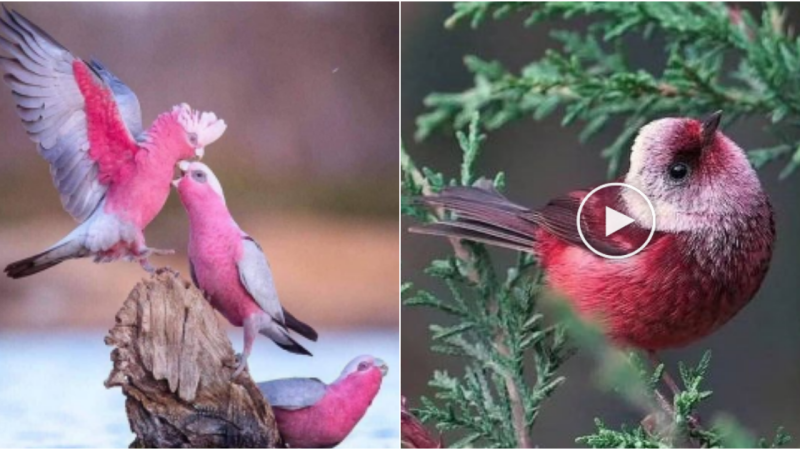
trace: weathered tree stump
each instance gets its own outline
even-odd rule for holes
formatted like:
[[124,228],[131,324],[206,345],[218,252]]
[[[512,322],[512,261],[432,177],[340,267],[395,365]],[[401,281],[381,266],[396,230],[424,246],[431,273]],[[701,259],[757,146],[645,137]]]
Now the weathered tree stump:
[[136,285],[116,316],[116,323],[105,340],[106,344],[115,347],[111,354],[114,366],[105,384],[107,388],[120,386],[126,398],[126,410],[131,428],[137,437],[130,447],[277,447],[282,445],[272,410],[247,372],[231,381],[235,356],[230,341],[220,326],[212,308],[194,286],[168,271],[162,272]]

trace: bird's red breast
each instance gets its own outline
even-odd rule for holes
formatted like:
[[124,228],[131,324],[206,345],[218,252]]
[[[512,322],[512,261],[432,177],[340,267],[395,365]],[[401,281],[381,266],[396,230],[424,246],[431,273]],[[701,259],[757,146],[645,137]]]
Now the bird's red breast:
[[[689,232],[667,233],[657,232],[642,252],[626,259],[612,260],[595,255],[583,245],[568,241],[543,228],[536,231],[534,251],[539,257],[551,288],[568,299],[583,316],[600,322],[610,338],[619,343],[649,350],[655,350],[686,345],[711,333],[731,318],[753,298],[765,275],[771,255],[774,232],[771,209],[765,198],[763,206],[749,217],[719,218],[723,223]],[[608,238],[610,245],[627,248],[638,243],[644,230],[634,226],[621,230]],[[587,208],[589,217],[600,214],[599,206]],[[615,207],[624,210],[618,203]]]
[[[624,259],[610,259],[599,256],[588,249],[578,233],[577,220],[579,206],[590,190],[577,191],[555,199],[539,210],[531,210],[513,203],[491,188],[447,188],[440,195],[424,198],[427,204],[445,208],[455,213],[455,219],[416,227],[412,231],[467,239],[534,253],[543,267],[548,285],[571,302],[582,316],[599,322],[611,339],[621,344],[652,350],[686,345],[709,334],[726,322],[751,300],[764,278],[770,260],[775,232],[771,207],[766,196],[762,194],[752,202],[753,207],[735,214],[694,217],[692,231],[656,232],[641,252]],[[586,202],[581,213],[581,227],[587,240],[596,249],[608,255],[626,255],[639,248],[651,232],[636,222],[608,236],[604,232],[605,210],[607,206],[626,214],[630,212],[618,186],[600,190]]]

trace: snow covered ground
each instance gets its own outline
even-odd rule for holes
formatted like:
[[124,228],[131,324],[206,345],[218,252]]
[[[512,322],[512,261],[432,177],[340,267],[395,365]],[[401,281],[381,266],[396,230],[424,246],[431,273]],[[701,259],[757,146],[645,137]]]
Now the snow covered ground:
[[[103,344],[104,331],[93,332],[23,333],[0,333],[0,448],[17,447],[127,447],[133,439],[124,410],[124,397],[119,389],[106,390],[103,384],[111,369],[110,348]],[[251,373],[257,381],[294,376],[315,376],[327,382],[334,380],[348,361],[359,354],[369,353],[386,361],[390,368],[379,393],[366,415],[340,448],[399,448],[399,344],[397,334],[381,330],[350,332],[321,330],[320,342],[307,345],[315,356],[311,358],[296,356],[280,350],[265,339],[258,339],[249,361]],[[230,335],[235,349],[241,350],[242,334],[234,331]]]

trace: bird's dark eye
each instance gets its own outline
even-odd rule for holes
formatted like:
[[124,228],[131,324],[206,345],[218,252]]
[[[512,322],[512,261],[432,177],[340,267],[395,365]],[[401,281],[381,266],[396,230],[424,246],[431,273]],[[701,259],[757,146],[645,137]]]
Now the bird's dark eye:
[[358,366],[358,371],[362,371],[366,370],[369,366],[368,363],[364,362],[360,362]]
[[188,139],[191,145],[193,146],[197,146],[198,142],[198,135],[195,133],[189,133],[188,135]]
[[204,172],[200,171],[192,171],[192,176],[197,182],[204,183],[206,182],[206,175]]
[[679,182],[683,181],[687,178],[691,171],[689,165],[683,162],[676,162],[669,166],[668,173],[670,178],[674,181]]

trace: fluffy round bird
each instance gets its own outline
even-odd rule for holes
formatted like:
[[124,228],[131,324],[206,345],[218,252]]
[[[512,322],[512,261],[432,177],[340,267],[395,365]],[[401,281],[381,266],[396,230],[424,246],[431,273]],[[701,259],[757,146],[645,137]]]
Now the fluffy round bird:
[[49,162],[53,181],[59,192],[63,207],[80,225],[61,240],[41,253],[8,265],[4,270],[10,278],[27,277],[73,258],[93,257],[96,262],[108,262],[120,259],[138,261],[148,272],[154,269],[147,258],[152,254],[169,254],[173,251],[148,248],[142,232],[163,207],[169,194],[175,164],[180,160],[203,156],[204,148],[220,138],[227,126],[212,113],[200,113],[183,104],[159,115],[149,129],[143,131],[140,105],[134,92],[97,60],[86,62],[76,57],[49,35],[18,13],[3,8],[0,23],[0,48],[10,56],[0,58],[5,81],[11,88],[17,111],[29,136],[37,145],[39,154]]
[[349,362],[337,380],[328,385],[316,378],[288,378],[259,383],[259,387],[274,411],[279,430],[286,444],[293,448],[332,448],[344,440],[365,414],[381,387],[382,379],[388,372],[388,366],[380,359],[367,355],[362,355]]
[[[684,346],[712,333],[738,313],[753,298],[765,277],[772,255],[775,232],[772,207],[743,150],[718,130],[720,111],[704,121],[687,118],[665,118],[650,123],[641,129],[631,151],[629,170],[622,181],[643,191],[654,205],[656,228],[651,242],[642,251],[626,259],[610,260],[594,254],[581,241],[575,221],[580,203],[592,189],[573,191],[535,211],[511,202],[492,188],[454,187],[423,199],[423,203],[453,212],[452,219],[412,228],[417,232],[460,238],[535,253],[551,287],[570,301],[581,315],[600,322],[610,338],[618,343],[651,351]],[[607,254],[626,254],[636,249],[650,231],[651,210],[630,190],[616,187],[603,189],[586,201],[581,220],[588,225],[603,223],[605,206],[636,219],[633,224],[607,237],[598,232],[586,238]]]
[[259,244],[239,227],[228,210],[221,185],[212,171],[204,163],[183,161],[179,166],[184,175],[173,182],[188,214],[190,225],[189,256],[191,276],[196,286],[203,291],[210,303],[234,326],[244,327],[244,349],[233,376],[237,377],[246,366],[256,336],[260,333],[269,338],[284,350],[294,353],[311,356],[310,352],[294,340],[289,329],[310,340],[317,341],[318,335],[314,329],[296,318],[283,308],[280,302],[269,264]]

